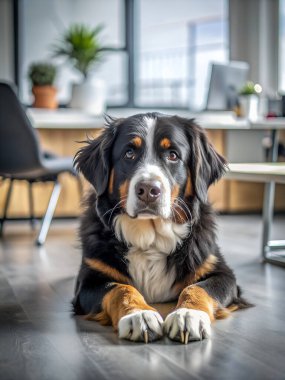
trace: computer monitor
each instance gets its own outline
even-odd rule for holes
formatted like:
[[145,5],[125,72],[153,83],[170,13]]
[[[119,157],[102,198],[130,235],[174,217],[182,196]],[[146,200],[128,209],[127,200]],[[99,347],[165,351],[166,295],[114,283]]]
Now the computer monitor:
[[227,64],[213,63],[212,65],[207,99],[206,106],[206,110],[218,111],[225,110],[233,110],[238,104],[238,93],[248,79],[249,64],[245,62],[240,62],[234,61]]

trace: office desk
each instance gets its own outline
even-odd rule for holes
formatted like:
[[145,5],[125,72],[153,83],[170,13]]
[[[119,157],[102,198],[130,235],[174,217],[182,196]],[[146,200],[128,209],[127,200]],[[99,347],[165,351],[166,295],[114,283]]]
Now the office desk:
[[[28,114],[38,132],[41,143],[44,149],[50,150],[61,155],[74,155],[81,146],[87,135],[95,137],[99,134],[104,126],[104,118],[91,116],[75,110],[67,109],[61,109],[53,111],[38,109],[28,109]],[[176,110],[167,110],[168,114],[176,114],[188,118],[195,117],[198,123],[205,127],[210,140],[219,152],[224,156],[229,157],[227,149],[227,138],[230,133],[251,133],[250,131],[269,129],[273,126],[273,131],[285,128],[285,122],[281,123],[262,122],[251,123],[246,120],[236,120],[231,113],[220,113],[192,114],[186,111]],[[247,182],[222,180],[209,189],[209,197],[217,210],[224,212],[239,212],[262,210],[263,184],[248,184]],[[74,216],[80,213],[80,202],[77,184],[69,175],[62,175],[63,188],[55,216]],[[10,216],[28,216],[28,196],[25,184],[18,184],[13,195],[10,212]],[[48,200],[49,192],[46,187],[35,184],[35,205],[36,215],[41,215]],[[126,117],[134,114],[150,111],[139,109],[110,109],[107,113],[115,117]],[[284,192],[284,185],[279,185],[276,190],[276,201],[275,206],[279,209],[285,210],[285,199],[281,197]],[[0,210],[2,207],[1,201],[3,197],[1,194],[6,192],[6,185],[0,187]],[[277,140],[277,132],[275,135]]]
[[[81,129],[90,130],[101,128],[104,126],[104,117],[97,117],[72,109],[59,109],[55,110],[35,109],[29,108],[27,113],[35,128],[40,129]],[[241,130],[247,130],[251,128],[251,124],[246,119],[238,119],[234,117],[232,112],[218,112],[196,113],[190,113],[189,111],[173,109],[171,110],[156,110],[159,112],[171,115],[177,115],[188,118],[194,118],[207,129],[220,130],[226,130],[230,129]],[[136,114],[148,112],[154,112],[154,110],[144,109],[133,109],[124,108],[120,109],[110,109],[105,113],[115,118],[126,117]]]
[[226,178],[230,179],[233,178],[242,179],[248,181],[256,181],[266,183],[268,187],[267,187],[264,195],[263,212],[263,223],[262,246],[262,257],[263,261],[285,266],[285,255],[276,254],[276,251],[285,251],[285,240],[271,240],[271,233],[273,214],[274,186],[273,188],[271,184],[280,183],[285,184],[285,163],[274,163],[265,163],[229,164],[229,170],[226,174]]

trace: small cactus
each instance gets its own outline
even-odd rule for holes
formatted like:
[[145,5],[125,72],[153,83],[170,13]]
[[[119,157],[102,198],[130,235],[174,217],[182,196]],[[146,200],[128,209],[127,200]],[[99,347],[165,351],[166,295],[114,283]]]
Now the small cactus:
[[53,85],[56,75],[56,66],[52,64],[46,63],[42,62],[44,63],[34,63],[30,65],[29,71],[28,75],[31,81],[33,86],[42,86]]

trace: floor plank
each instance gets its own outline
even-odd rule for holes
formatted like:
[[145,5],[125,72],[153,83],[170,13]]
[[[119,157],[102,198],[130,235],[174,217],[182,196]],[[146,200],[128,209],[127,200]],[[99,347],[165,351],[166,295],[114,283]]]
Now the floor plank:
[[[228,262],[234,269],[245,296],[256,305],[254,308],[234,313],[229,319],[215,322],[211,339],[192,343],[186,346],[172,342],[166,338],[155,343],[146,345],[119,340],[110,327],[102,327],[96,323],[73,317],[70,311],[70,300],[72,296],[75,278],[81,259],[79,246],[76,234],[77,222],[54,222],[45,247],[38,248],[33,245],[34,234],[26,223],[7,223],[4,238],[0,243],[0,379],[20,380],[56,379],[67,380],[80,379],[178,379],[285,379],[285,306],[283,301],[285,290],[284,268],[260,263],[261,217],[257,216],[219,216],[218,221],[218,236],[221,248]],[[273,238],[284,238],[285,218],[280,216],[275,219]]]

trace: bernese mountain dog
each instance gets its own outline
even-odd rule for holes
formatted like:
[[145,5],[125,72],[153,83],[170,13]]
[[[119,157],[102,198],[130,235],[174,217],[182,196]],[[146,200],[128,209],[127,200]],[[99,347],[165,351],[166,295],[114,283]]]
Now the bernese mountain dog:
[[[225,262],[216,241],[214,212],[207,199],[207,189],[222,176],[226,168],[226,160],[217,153],[208,140],[205,131],[192,120],[158,113],[146,113],[120,119],[107,118],[106,127],[98,138],[88,140],[86,145],[75,156],[75,166],[93,186],[85,204],[85,210],[81,219],[80,234],[83,256],[77,280],[73,305],[75,314],[84,315],[105,325],[111,324],[118,333],[119,337],[133,341],[150,342],[159,339],[165,334],[171,339],[184,343],[209,337],[211,333],[211,324],[215,319],[227,317],[231,311],[250,306],[241,296],[234,273]],[[176,307],[164,320],[152,304],[176,302]]]

